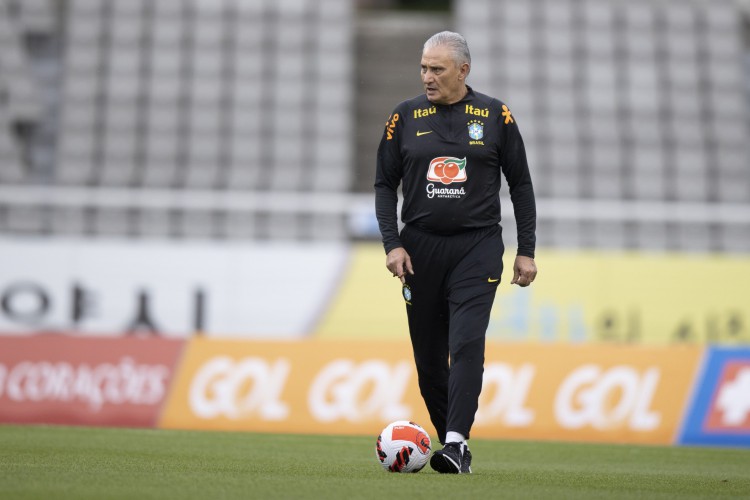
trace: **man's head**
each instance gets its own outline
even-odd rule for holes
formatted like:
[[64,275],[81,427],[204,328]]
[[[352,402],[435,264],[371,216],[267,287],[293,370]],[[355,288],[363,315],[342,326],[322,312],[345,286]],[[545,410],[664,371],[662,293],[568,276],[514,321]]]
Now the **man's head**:
[[465,81],[470,71],[471,59],[466,40],[460,34],[448,31],[443,31],[432,36],[424,44],[421,62],[421,76],[427,97],[430,102],[437,104],[452,104],[462,99],[466,92]]

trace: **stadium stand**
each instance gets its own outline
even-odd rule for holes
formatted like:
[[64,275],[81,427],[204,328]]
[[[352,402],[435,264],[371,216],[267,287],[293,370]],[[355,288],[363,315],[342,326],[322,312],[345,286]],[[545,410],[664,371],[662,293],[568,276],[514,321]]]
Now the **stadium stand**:
[[557,212],[557,216],[543,218],[539,235],[541,245],[710,250],[747,250],[750,246],[750,226],[747,221],[750,192],[747,97],[742,70],[742,16],[735,1],[703,1],[525,0],[460,0],[456,2],[456,28],[467,36],[474,62],[470,80],[476,87],[507,101],[520,119],[532,164],[536,191],[544,207]]
[[[62,80],[54,187],[59,204],[47,226],[53,233],[70,234],[220,238],[228,237],[279,238],[344,237],[346,220],[341,213],[285,213],[273,197],[265,200],[269,210],[244,211],[242,199],[263,192],[314,194],[345,193],[350,183],[352,70],[351,31],[352,5],[332,0],[300,1],[208,0],[151,1],[69,0],[61,10]],[[13,215],[24,213],[32,220],[37,206],[9,207]],[[120,205],[97,206],[99,198],[118,198]],[[44,224],[30,224],[18,231],[37,232]],[[51,14],[57,2],[47,2],[47,12]],[[192,200],[213,200],[198,207]]]
[[[510,103],[526,139],[539,205],[540,246],[750,252],[750,162],[748,124],[750,66],[747,6],[738,0],[454,0],[452,14],[356,12],[354,3],[335,0],[0,0],[0,235],[19,234],[241,239],[338,239],[378,236],[372,217],[372,170],[382,122],[395,104],[420,92],[417,68],[422,41],[434,31],[451,27],[467,35],[474,61],[469,84]],[[504,203],[506,235],[514,235],[512,210]]]
[[[0,15],[0,47],[4,48],[0,52],[0,161],[3,166],[0,170],[0,183],[17,183],[22,181],[25,176],[23,164],[26,152],[16,139],[22,128],[38,120],[41,110],[34,80],[19,37],[19,26],[13,23],[8,16]],[[0,7],[10,10],[10,4],[0,4]]]

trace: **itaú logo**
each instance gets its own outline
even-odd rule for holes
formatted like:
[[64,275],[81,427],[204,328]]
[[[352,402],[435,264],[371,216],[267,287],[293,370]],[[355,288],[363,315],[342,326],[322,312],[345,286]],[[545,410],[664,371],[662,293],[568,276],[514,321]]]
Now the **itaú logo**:
[[195,415],[205,419],[224,417],[234,420],[256,417],[269,421],[277,421],[286,419],[289,413],[289,408],[280,398],[290,370],[290,362],[283,357],[271,362],[261,358],[249,357],[238,360],[225,356],[219,356],[211,359],[202,366],[193,379],[189,393],[189,404]]
[[654,366],[641,372],[632,366],[620,365],[605,369],[593,364],[588,364],[580,367],[571,373],[559,387],[555,400],[555,414],[561,426],[568,429],[578,429],[589,426],[599,430],[608,430],[618,428],[627,428],[638,431],[650,431],[656,429],[661,421],[661,415],[650,408],[660,377],[660,370]]
[[412,409],[401,403],[408,384],[412,364],[404,361],[391,365],[381,360],[369,360],[358,363],[348,359],[337,359],[324,366],[311,384],[308,395],[308,405],[312,416],[323,422],[330,422],[341,420],[357,423],[367,420],[393,421],[410,414]]

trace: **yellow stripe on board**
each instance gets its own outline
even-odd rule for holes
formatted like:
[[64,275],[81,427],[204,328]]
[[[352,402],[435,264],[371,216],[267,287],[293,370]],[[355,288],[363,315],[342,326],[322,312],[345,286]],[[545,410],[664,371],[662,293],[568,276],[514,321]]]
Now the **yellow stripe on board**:
[[378,244],[358,244],[353,247],[350,268],[332,301],[327,313],[318,327],[315,336],[322,338],[376,338],[409,339],[404,300],[401,294],[401,281],[392,276],[385,266],[385,254],[382,246]]
[[[539,270],[538,278],[532,286],[524,289],[510,285],[514,253],[512,249],[505,256],[505,269],[488,330],[488,339],[542,342],[558,342],[699,343],[750,344],[750,257],[729,255],[574,251],[539,251],[536,260]],[[324,338],[408,338],[405,310],[400,284],[385,268],[385,256],[380,244],[359,244],[354,247],[351,267],[315,335]]]

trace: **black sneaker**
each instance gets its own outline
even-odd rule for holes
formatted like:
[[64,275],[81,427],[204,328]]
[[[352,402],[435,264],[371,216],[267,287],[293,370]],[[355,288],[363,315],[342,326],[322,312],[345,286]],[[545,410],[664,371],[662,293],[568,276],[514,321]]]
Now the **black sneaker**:
[[462,472],[462,444],[460,443],[451,442],[446,444],[443,449],[435,452],[432,456],[430,462],[431,467],[436,471],[440,473],[458,474]]
[[472,455],[467,445],[463,444],[463,452],[461,462],[461,468],[460,473],[465,474],[471,474],[472,472],[471,467]]

